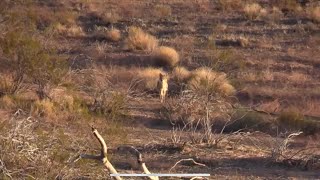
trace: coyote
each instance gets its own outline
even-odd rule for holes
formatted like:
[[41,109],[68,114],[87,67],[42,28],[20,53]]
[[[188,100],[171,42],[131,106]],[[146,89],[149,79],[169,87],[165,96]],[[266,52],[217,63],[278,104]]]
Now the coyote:
[[166,94],[168,90],[168,76],[165,74],[160,73],[159,75],[159,79],[157,85],[158,91],[159,89],[160,99],[161,103],[163,103],[165,99]]

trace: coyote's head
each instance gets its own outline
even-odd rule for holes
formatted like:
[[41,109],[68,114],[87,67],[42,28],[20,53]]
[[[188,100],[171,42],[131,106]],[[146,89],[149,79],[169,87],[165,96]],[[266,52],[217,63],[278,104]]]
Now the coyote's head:
[[168,79],[168,75],[166,74],[164,74],[160,73],[159,76],[160,81],[167,80]]

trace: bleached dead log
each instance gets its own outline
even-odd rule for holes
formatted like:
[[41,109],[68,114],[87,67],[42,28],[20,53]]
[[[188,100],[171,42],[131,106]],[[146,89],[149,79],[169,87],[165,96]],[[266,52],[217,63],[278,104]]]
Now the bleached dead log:
[[[102,161],[104,165],[108,170],[111,174],[118,174],[118,173],[114,167],[110,162],[108,159],[107,154],[108,147],[107,146],[103,138],[96,129],[92,127],[92,131],[94,135],[98,140],[101,146],[101,152],[100,156],[93,155],[81,154],[80,154],[78,159],[80,158],[89,159],[98,160]],[[115,176],[115,177],[117,180],[121,180],[123,179],[119,176]]]

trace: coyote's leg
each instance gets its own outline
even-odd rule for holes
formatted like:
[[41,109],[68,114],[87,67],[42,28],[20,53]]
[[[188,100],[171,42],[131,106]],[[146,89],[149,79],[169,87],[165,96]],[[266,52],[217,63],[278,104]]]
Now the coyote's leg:
[[164,99],[164,92],[162,88],[160,91],[160,102],[163,103]]
[[165,89],[161,89],[160,96],[161,103],[163,103],[165,101],[166,91]]

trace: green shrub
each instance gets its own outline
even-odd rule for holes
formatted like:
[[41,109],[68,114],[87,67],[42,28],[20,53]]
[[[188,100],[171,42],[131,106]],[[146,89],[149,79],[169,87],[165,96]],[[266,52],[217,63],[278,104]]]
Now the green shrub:
[[[232,49],[226,49],[224,50],[218,49],[216,42],[215,36],[214,32],[208,39],[207,45],[206,54],[207,57],[209,62],[207,63],[209,67],[211,67],[213,70],[218,71],[228,72],[228,74],[233,74],[234,72],[238,72],[239,70],[243,70],[245,67],[245,63],[242,57],[238,55],[235,55],[234,51],[230,50]],[[241,42],[241,36],[238,41],[239,41],[239,44],[243,44]]]
[[34,100],[26,98],[16,95],[6,95],[0,98],[0,108],[2,109],[6,109],[15,111],[19,109],[21,109],[27,112],[30,111],[31,108],[34,102]]
[[38,86],[37,92],[40,99],[44,99],[47,95],[45,91],[49,84],[54,85],[60,82],[62,78],[66,72],[66,62],[55,54],[52,50],[48,50],[42,47],[40,43],[37,39],[26,34],[22,32],[16,31],[12,31],[7,33],[6,33],[4,37],[0,39],[0,43],[2,50],[4,54],[8,60],[8,69],[13,75],[14,83],[19,87],[26,79],[30,80]]
[[278,118],[277,119],[278,122],[281,127],[287,130],[291,130],[289,131],[296,130],[301,130],[306,134],[314,134],[320,130],[320,123],[317,121],[313,120],[309,118],[304,117],[304,115],[299,112],[298,111],[293,109],[289,109],[289,110],[282,112]]
[[126,95],[122,93],[117,92],[113,92],[107,95],[102,95],[102,97],[98,99],[96,99],[94,103],[92,108],[91,108],[93,112],[99,115],[105,116],[107,119],[116,120],[120,119],[121,117],[126,116],[127,112],[126,105]]
[[235,112],[232,117],[232,123],[229,123],[230,125],[226,127],[225,131],[230,132],[239,131],[237,130],[250,131],[260,131],[269,133],[271,132],[271,128],[272,122],[269,121],[259,113],[258,112],[242,110],[243,109],[237,109],[239,110],[235,110]]

